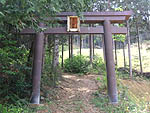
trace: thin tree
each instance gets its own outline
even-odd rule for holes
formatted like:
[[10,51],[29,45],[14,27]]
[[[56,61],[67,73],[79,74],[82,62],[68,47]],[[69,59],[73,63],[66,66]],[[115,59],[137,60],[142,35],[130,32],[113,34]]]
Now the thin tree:
[[140,45],[140,41],[139,37],[140,39],[139,34],[139,27],[137,22],[136,21],[136,26],[137,34],[138,46],[139,58],[140,66],[140,70],[141,74],[143,74],[142,63],[141,52]]
[[64,55],[64,43],[62,41],[62,69],[63,67]]
[[126,61],[125,50],[125,46],[124,42],[122,42],[123,50],[124,63],[124,70],[126,67]]
[[[90,54],[90,63],[92,66],[93,56],[93,50],[92,52],[93,46],[93,41],[92,34],[90,34],[89,37],[89,42]],[[91,27],[91,25],[88,26]]]
[[54,39],[54,43],[53,54],[53,66],[52,64],[53,68],[54,73],[55,72],[57,67],[59,66],[59,39],[55,37]]
[[82,39],[81,35],[79,35],[80,37],[80,54],[81,56],[81,52],[82,44]]
[[105,62],[106,62],[105,49],[104,36],[103,34],[102,36],[102,40],[103,52],[103,57]]
[[130,35],[129,24],[127,20],[127,33],[128,45],[128,49],[129,63],[129,69],[130,77],[133,78],[132,71],[132,63],[131,56],[131,52],[130,47],[131,49],[130,39]]
[[73,35],[71,35],[71,59],[73,56]]
[[116,67],[118,63],[117,62],[117,42],[118,41],[114,40],[115,50],[115,61]]
[[69,58],[71,58],[71,45],[70,47],[71,43],[70,45],[71,42],[70,41],[71,39],[69,34],[68,43],[69,54]]

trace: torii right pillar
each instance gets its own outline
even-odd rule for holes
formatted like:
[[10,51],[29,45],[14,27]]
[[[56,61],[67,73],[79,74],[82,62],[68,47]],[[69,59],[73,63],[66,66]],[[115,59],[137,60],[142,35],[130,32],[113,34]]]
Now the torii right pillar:
[[118,103],[118,98],[117,87],[115,73],[115,66],[113,54],[113,50],[112,39],[111,23],[109,20],[105,20],[104,23],[104,35],[105,51],[106,63],[107,79],[107,86],[109,99],[112,104]]

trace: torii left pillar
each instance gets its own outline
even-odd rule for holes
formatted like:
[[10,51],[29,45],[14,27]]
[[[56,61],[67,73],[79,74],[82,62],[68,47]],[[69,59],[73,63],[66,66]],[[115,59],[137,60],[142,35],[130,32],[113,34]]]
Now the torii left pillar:
[[[42,32],[38,32],[40,33],[36,33],[35,41],[35,45],[34,56],[33,66],[32,75],[33,73],[32,78],[32,93],[30,102],[33,104],[40,104],[40,82],[41,78],[42,64],[42,55],[44,40],[44,33]],[[39,27],[44,27],[44,24],[43,23],[39,23]]]

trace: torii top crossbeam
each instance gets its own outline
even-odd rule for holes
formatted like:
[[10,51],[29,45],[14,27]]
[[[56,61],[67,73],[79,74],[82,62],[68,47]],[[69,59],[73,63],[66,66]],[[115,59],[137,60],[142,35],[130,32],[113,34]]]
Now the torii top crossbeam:
[[[124,11],[120,12],[85,12],[81,13],[83,16],[84,17],[80,19],[80,23],[90,24],[101,23],[105,21],[105,20],[109,20],[112,23],[123,23],[128,20],[131,15],[132,15],[132,11]],[[104,33],[104,29],[103,26],[100,26],[96,27],[80,27],[80,32],[67,32],[66,27],[50,28],[46,28],[48,29],[43,32],[46,34],[102,34]],[[60,23],[62,23],[66,24],[67,22],[67,16],[76,16],[76,13],[72,12],[62,12],[58,14],[54,17],[46,18],[46,20],[56,20]],[[126,27],[120,27],[112,26],[112,33],[115,34],[126,34],[127,32],[127,31]],[[36,34],[36,32],[32,29],[25,29],[21,31],[20,34]]]
[[[82,14],[84,18],[82,20],[81,18],[81,23],[90,23],[88,24],[93,23],[97,23],[101,22],[105,20],[109,20],[113,23],[123,23],[126,19],[127,21],[132,14],[132,11],[126,11],[118,12],[114,12],[108,11],[110,12],[84,12],[80,14]],[[67,21],[67,16],[76,16],[76,13],[72,12],[62,12],[58,14],[57,13],[57,18],[58,16],[59,21],[64,22],[62,21]]]

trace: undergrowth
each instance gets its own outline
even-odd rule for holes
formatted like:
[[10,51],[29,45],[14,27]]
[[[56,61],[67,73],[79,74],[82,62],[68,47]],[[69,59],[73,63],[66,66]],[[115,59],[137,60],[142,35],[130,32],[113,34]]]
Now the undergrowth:
[[[100,86],[98,91],[94,94],[94,98],[92,99],[92,103],[102,111],[108,113],[148,113],[150,112],[148,108],[148,105],[143,101],[137,101],[137,97],[136,99],[135,95],[131,94],[131,93],[126,86],[122,85],[121,81],[119,79],[117,80],[118,96],[118,104],[113,105],[113,104],[110,103],[107,95],[107,80],[105,75],[104,77],[98,78],[96,79],[98,80],[100,84],[99,86]],[[125,77],[126,80],[128,78],[125,76],[130,76],[125,72],[120,72],[116,71],[117,74],[119,74],[119,77],[117,75],[117,78],[121,78]]]
[[[130,79],[129,74],[127,70],[118,70],[116,67],[116,77],[117,81],[118,95],[118,104],[113,105],[113,104],[110,103],[107,94],[107,78],[105,64],[101,58],[97,57],[96,56],[93,62],[93,68],[95,72],[101,75],[101,76],[97,78],[98,84],[99,84],[99,88],[97,92],[94,94],[94,98],[91,100],[93,104],[101,110],[99,111],[102,111],[106,113],[146,113],[150,112],[148,109],[148,105],[143,101],[137,101],[137,98],[134,97],[136,96],[132,94],[128,89],[128,88],[121,83],[120,79]],[[133,75],[136,80],[136,78],[135,73],[133,71]]]
[[81,55],[82,56],[78,55],[77,56],[73,56],[73,57],[69,59],[69,58],[64,61],[64,70],[65,72],[76,73],[81,73],[85,74],[89,72],[89,62],[86,57],[85,57]]
[[118,87],[118,97],[119,101],[118,104],[113,105],[113,104],[110,103],[108,97],[106,93],[106,90],[105,92],[101,90],[96,93],[95,94],[94,98],[92,99],[92,103],[102,111],[104,111],[106,113],[148,113],[147,108],[147,107],[143,102],[139,103],[136,102],[134,98],[135,97],[132,97],[127,88],[121,85],[119,86]]

